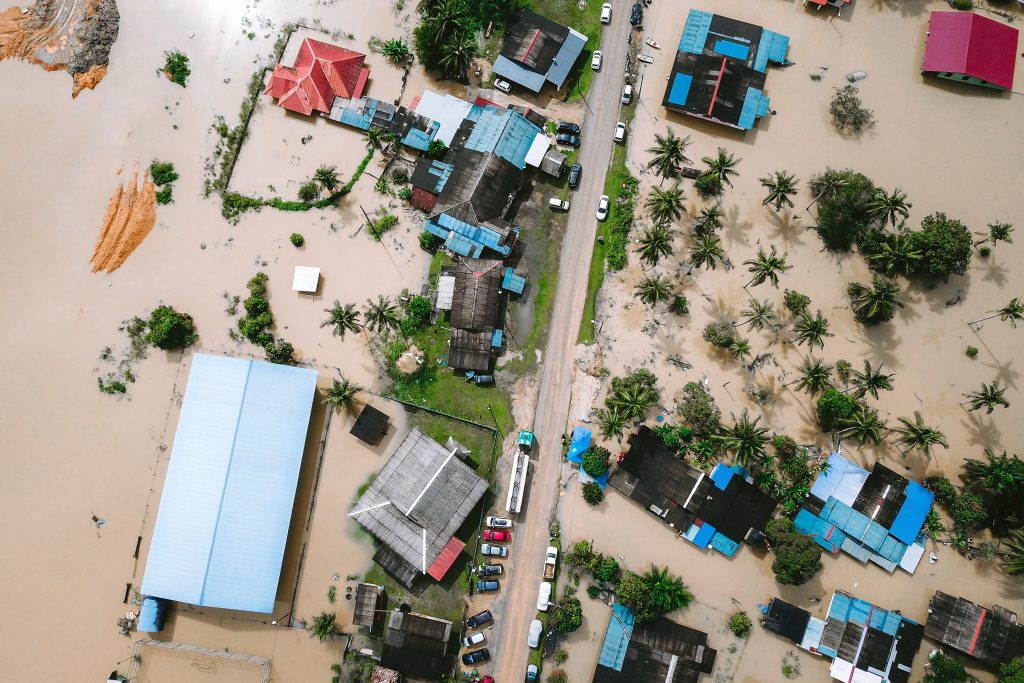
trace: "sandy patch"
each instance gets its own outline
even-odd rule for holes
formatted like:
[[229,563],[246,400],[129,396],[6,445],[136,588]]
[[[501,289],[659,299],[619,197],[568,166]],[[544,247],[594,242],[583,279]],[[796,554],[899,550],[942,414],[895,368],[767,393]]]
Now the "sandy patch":
[[156,218],[156,210],[155,187],[147,171],[143,177],[142,187],[138,186],[138,173],[136,170],[127,184],[120,184],[109,201],[102,229],[98,238],[91,260],[94,272],[102,270],[109,273],[118,269],[145,238],[153,228]]
[[422,361],[422,353],[414,344],[402,354],[396,362],[397,369],[406,374],[412,374],[418,370]]

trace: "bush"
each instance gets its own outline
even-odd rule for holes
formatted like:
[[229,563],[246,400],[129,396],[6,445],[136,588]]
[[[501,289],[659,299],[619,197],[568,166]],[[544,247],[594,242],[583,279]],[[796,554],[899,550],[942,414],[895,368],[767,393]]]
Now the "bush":
[[836,362],[835,368],[838,378],[845,383],[849,381],[851,373],[852,367],[849,361],[841,359]]
[[304,238],[301,234],[297,233],[292,233],[289,239],[292,244],[297,248],[303,246],[304,242]]
[[578,598],[573,597],[561,600],[555,608],[549,619],[549,626],[554,628],[560,633],[564,635],[578,630],[582,624],[582,607]]
[[737,338],[734,325],[727,321],[722,321],[706,325],[703,331],[703,339],[707,342],[719,348],[727,349],[731,347]]
[[799,317],[801,314],[806,313],[811,301],[810,297],[794,290],[786,289],[784,295],[783,306],[795,316]]
[[956,10],[965,11],[971,11],[974,7],[973,0],[950,0],[951,7]]
[[619,564],[615,558],[610,556],[603,558],[595,574],[596,578],[601,582],[609,584],[617,582],[621,572]]
[[670,312],[681,316],[685,316],[689,314],[688,300],[686,296],[677,293],[673,298],[669,305]]
[[604,493],[600,486],[594,482],[587,482],[582,485],[582,495],[585,502],[591,506],[595,506],[601,503],[604,498]]
[[319,184],[313,181],[310,181],[301,185],[298,191],[298,196],[301,201],[307,203],[315,201],[320,195],[320,188]]
[[384,233],[392,229],[398,224],[399,220],[397,216],[388,214],[370,223],[368,230],[371,236],[376,241],[380,241]]
[[817,403],[817,410],[819,422],[823,432],[831,432],[838,428],[843,420],[850,418],[857,409],[857,403],[852,397],[833,388],[829,388],[824,391]]
[[436,139],[429,141],[426,153],[432,159],[438,160],[442,159],[445,155],[448,149],[446,145],[443,141]]
[[163,69],[164,72],[171,81],[183,87],[187,85],[187,80],[191,72],[189,64],[189,59],[186,55],[179,51],[165,52],[165,63]]
[[999,676],[998,683],[1024,683],[1024,656],[1019,656],[1009,662],[1002,664],[999,669]]
[[684,446],[684,442],[689,442],[692,438],[693,433],[691,429],[683,425],[676,426],[674,425],[664,424],[655,427],[652,431],[661,438],[662,442],[670,449],[677,451]]
[[155,160],[151,163],[150,170],[150,175],[154,185],[159,186],[167,185],[176,181],[179,177],[174,168],[173,163]]
[[594,561],[595,555],[590,542],[585,540],[581,540],[576,543],[565,558],[565,562],[570,565],[582,568],[589,568]]
[[410,187],[407,186],[400,189],[397,195],[400,199],[407,202],[411,202],[413,192]]
[[553,669],[548,675],[546,679],[546,683],[568,683],[568,675],[564,670],[558,669]]
[[863,106],[858,89],[852,85],[847,85],[842,88],[837,88],[830,104],[830,112],[834,124],[840,131],[858,134],[873,127],[876,122],[872,111]]
[[610,452],[604,447],[593,445],[584,452],[582,456],[582,470],[595,479],[600,477],[608,471],[609,467]]
[[[825,172],[812,177],[809,186],[813,195],[818,198],[818,224],[816,228],[826,247],[831,250],[840,251],[848,251],[862,239],[871,220],[869,207],[875,196],[877,187],[866,176],[851,170],[839,170],[827,169]],[[826,191],[829,186],[839,184],[839,189],[830,194]]]
[[947,282],[950,276],[965,274],[970,262],[972,243],[970,232],[960,221],[948,218],[942,213],[935,213],[922,220],[922,229],[910,233],[912,248],[921,253],[921,259],[913,274],[934,281]]
[[965,352],[968,358],[976,358],[979,352],[979,350],[976,346],[968,345]]
[[426,251],[432,253],[436,251],[443,242],[440,238],[424,230],[419,237],[419,243],[421,248]]
[[966,683],[976,680],[968,674],[963,661],[956,657],[948,656],[939,651],[935,651],[929,658],[928,666],[930,670],[925,676],[921,683]]
[[267,360],[272,363],[290,365],[296,363],[293,356],[294,348],[292,344],[282,339],[279,339],[275,342],[271,342],[264,345]]
[[991,248],[988,246],[983,246],[979,248],[979,255],[983,258],[987,258],[991,253]]
[[173,201],[172,192],[172,186],[167,185],[155,193],[156,202],[160,205],[165,205],[170,203]]
[[729,629],[738,637],[743,638],[750,634],[752,627],[752,622],[749,616],[743,611],[738,611],[731,616],[728,623]]
[[935,494],[936,501],[943,505],[948,507],[952,505],[958,494],[957,490],[953,484],[944,476],[933,476],[925,479],[924,485]]
[[177,312],[173,307],[162,305],[152,311],[147,326],[146,341],[156,347],[165,350],[191,347],[198,340],[192,317],[187,314]]
[[679,414],[697,436],[707,436],[717,432],[720,424],[721,411],[717,406],[713,396],[706,390],[702,384],[695,382],[689,382],[684,386],[679,404]]
[[950,510],[953,520],[957,527],[970,530],[980,527],[989,517],[988,511],[984,501],[980,496],[969,492],[961,492],[953,501]]
[[713,176],[709,175],[701,175],[695,180],[694,185],[695,189],[702,197],[706,198],[718,195],[722,192],[721,182]]
[[405,167],[401,166],[393,170],[391,174],[392,181],[398,184],[407,184],[409,181],[409,175],[408,171]]
[[820,561],[821,549],[811,538],[796,531],[791,520],[784,518],[776,518],[767,523],[765,533],[775,554],[772,569],[778,582],[785,585],[803,585],[824,567]]

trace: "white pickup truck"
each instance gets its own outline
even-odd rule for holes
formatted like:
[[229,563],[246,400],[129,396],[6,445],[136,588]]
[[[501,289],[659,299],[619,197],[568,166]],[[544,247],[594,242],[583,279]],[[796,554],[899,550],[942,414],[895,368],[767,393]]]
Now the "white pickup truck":
[[554,578],[559,549],[553,546],[549,546],[546,550],[544,573],[544,577],[546,580],[550,580]]

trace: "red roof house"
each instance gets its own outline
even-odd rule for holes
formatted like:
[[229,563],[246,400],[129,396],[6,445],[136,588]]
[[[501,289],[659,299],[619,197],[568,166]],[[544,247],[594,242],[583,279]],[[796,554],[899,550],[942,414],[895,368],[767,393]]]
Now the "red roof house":
[[1019,30],[974,13],[964,12],[933,11],[930,16],[929,27],[922,72],[953,80],[1007,90],[1012,89]]
[[309,116],[314,110],[329,114],[335,97],[356,99],[361,97],[370,71],[364,65],[365,54],[305,37],[301,44],[294,66],[276,65],[265,94],[276,98],[280,107]]

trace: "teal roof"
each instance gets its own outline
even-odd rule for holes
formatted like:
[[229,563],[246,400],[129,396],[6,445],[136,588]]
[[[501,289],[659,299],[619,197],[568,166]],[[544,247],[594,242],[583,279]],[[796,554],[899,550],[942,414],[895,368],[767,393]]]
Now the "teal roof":
[[526,282],[525,278],[514,273],[513,269],[510,267],[506,267],[502,284],[502,289],[506,291],[521,295],[524,291]]
[[765,72],[768,62],[780,64],[786,64],[789,41],[789,37],[766,29],[763,33],[758,48],[757,54],[754,61],[753,68],[758,71]]
[[752,87],[748,87],[744,98],[738,125],[741,129],[748,130],[752,129],[756,122],[757,118],[762,117],[768,113],[770,105],[770,98],[764,95],[762,91]]
[[599,665],[616,670],[621,671],[636,620],[634,615],[629,608],[617,602],[613,607],[608,627],[599,657]]
[[500,244],[502,236],[497,232],[485,227],[472,225],[443,213],[427,221],[425,228],[428,232],[445,240],[445,246],[456,254],[476,258],[480,256],[484,248],[488,248],[505,256],[511,251],[509,246]]
[[700,10],[690,9],[678,49],[681,52],[688,52],[701,55],[705,46],[710,27],[714,14]]
[[464,148],[485,153],[493,153],[511,163],[521,170],[526,168],[525,158],[536,136],[541,130],[517,112],[507,109],[497,109],[493,107],[482,107],[475,105],[470,114],[476,117],[476,123],[465,144]]
[[443,189],[447,181],[454,169],[453,165],[441,161],[435,160],[431,162],[427,172],[431,175],[437,178],[436,184],[432,190],[435,194],[439,194]]

